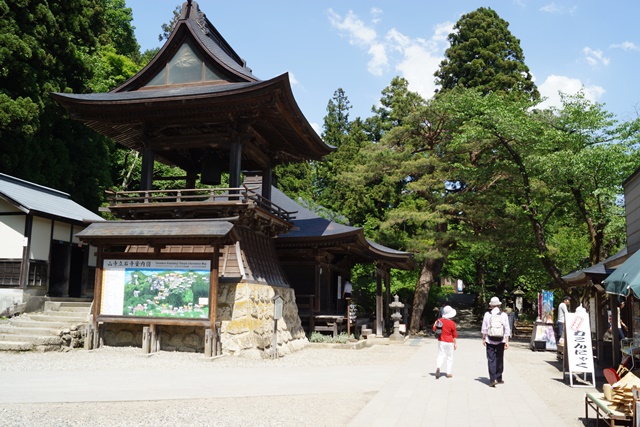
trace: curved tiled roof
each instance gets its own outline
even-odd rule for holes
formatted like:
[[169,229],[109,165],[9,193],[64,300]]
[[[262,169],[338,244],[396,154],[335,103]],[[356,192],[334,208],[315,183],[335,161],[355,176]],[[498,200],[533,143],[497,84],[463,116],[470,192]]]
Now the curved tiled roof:
[[414,261],[412,253],[389,248],[365,238],[363,229],[359,227],[354,227],[337,223],[321,217],[310,210],[301,206],[274,186],[271,190],[271,199],[274,204],[289,212],[293,212],[293,220],[294,228],[287,233],[279,235],[275,244],[280,247],[293,242],[307,241],[314,246],[324,242],[329,245],[347,241],[353,243],[354,257],[356,251],[371,261],[383,261],[395,268],[406,269],[413,269]]
[[42,216],[54,217],[69,220],[80,223],[87,223],[97,221],[104,221],[103,218],[70,199],[69,194],[0,173],[0,197],[10,203],[23,212],[35,214]]
[[[336,149],[323,142],[301,111],[293,95],[288,73],[266,80],[259,80],[200,10],[196,2],[188,1],[183,4],[182,12],[167,41],[150,63],[119,87],[107,93],[80,94],[52,93],[53,97],[77,120],[126,147],[141,152],[152,146],[154,159],[170,166],[177,166],[194,176],[200,173],[202,159],[214,151],[222,169],[230,169],[231,145],[242,141],[242,169],[255,170],[272,168],[280,164],[321,159]],[[204,64],[201,80],[195,77],[182,83],[173,83],[168,70],[181,68],[177,64],[190,64],[195,55]]]

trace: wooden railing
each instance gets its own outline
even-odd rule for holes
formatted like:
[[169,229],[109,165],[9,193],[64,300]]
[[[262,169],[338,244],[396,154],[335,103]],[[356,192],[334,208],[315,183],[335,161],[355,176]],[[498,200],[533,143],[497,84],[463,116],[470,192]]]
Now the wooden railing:
[[271,214],[287,221],[294,219],[293,215],[298,211],[288,212],[256,192],[259,187],[251,188],[244,186],[239,188],[228,188],[176,189],[156,190],[107,192],[110,203],[116,207],[133,204],[148,204],[161,203],[166,204],[195,203],[204,205],[213,204],[225,204],[234,203],[247,204],[252,203],[257,207]]

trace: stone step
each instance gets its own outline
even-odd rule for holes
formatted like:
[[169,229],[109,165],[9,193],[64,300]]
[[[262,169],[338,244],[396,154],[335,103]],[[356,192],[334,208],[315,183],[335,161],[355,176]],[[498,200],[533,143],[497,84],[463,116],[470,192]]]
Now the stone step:
[[60,333],[60,328],[52,327],[53,328],[33,327],[26,327],[14,326],[8,325],[10,326],[0,326],[0,334],[25,335],[47,336],[51,336],[53,335],[58,336]]
[[67,311],[66,314],[55,315],[55,316],[43,313],[34,314],[30,315],[30,319],[35,321],[48,322],[63,322],[69,324],[75,324],[84,323],[88,321],[88,317],[85,315],[70,315]]
[[30,314],[43,314],[48,316],[57,317],[87,317],[90,313],[86,311],[60,310],[62,311],[53,311],[35,312]]
[[33,328],[49,328],[64,329],[70,326],[78,324],[78,322],[74,322],[70,323],[57,321],[60,319],[55,319],[56,321],[40,321],[27,318],[16,317],[18,318],[11,319],[9,323],[12,326],[18,327]]
[[44,312],[55,311],[78,311],[89,312],[91,307],[91,303],[83,302],[57,302],[45,301]]
[[0,341],[0,351],[29,351],[33,349],[33,344],[29,342],[17,341]]
[[0,342],[25,342],[30,343],[35,346],[57,346],[59,347],[62,343],[62,339],[58,336],[44,336],[12,334],[8,334],[0,333]]

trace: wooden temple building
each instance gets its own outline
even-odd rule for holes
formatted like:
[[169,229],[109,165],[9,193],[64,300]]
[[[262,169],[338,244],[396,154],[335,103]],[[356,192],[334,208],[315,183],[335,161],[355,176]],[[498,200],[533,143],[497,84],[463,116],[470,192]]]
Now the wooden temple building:
[[[269,80],[259,80],[206,17],[194,1],[186,1],[167,42],[149,64],[121,86],[107,93],[81,94],[51,94],[74,118],[143,156],[141,179],[138,190],[113,193],[108,210],[120,220],[96,222],[77,235],[83,242],[98,248],[93,313],[96,343],[138,345],[144,341],[153,349],[181,349],[181,343],[191,342],[193,347],[234,354],[246,352],[285,354],[303,347],[308,342],[299,310],[304,312],[311,328],[316,314],[339,314],[338,289],[349,276],[350,270],[356,263],[376,263],[378,287],[375,333],[382,334],[383,312],[389,301],[389,269],[414,267],[411,253],[393,250],[366,240],[361,229],[328,222],[296,204],[273,185],[272,169],[279,164],[321,160],[334,149],[322,141],[306,120],[294,99],[287,73]],[[157,161],[178,168],[186,188],[178,190],[155,189],[154,165]],[[228,186],[221,187],[222,172],[228,173]]]

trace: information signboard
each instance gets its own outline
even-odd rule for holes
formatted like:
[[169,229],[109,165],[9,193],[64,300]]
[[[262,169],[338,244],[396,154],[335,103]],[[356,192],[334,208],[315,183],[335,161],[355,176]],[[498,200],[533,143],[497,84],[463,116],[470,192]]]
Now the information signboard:
[[565,336],[564,355],[567,359],[567,364],[570,377],[571,386],[574,386],[573,381],[573,373],[583,373],[586,381],[586,374],[591,374],[591,383],[584,386],[595,387],[594,362],[591,336],[590,321],[588,314],[584,308],[581,307],[576,310],[576,313],[567,313],[565,321]]
[[209,315],[210,260],[108,260],[103,262],[102,286],[100,311],[101,315],[195,319],[207,319]]

